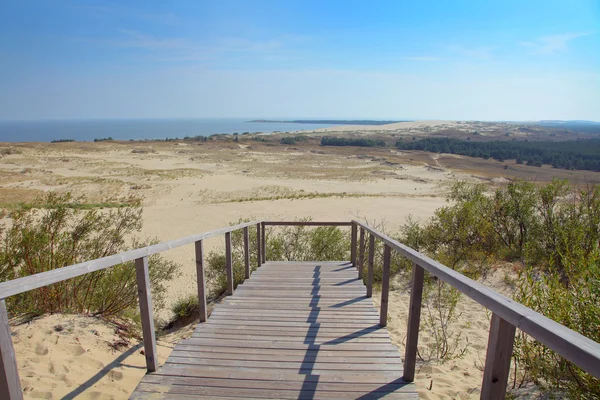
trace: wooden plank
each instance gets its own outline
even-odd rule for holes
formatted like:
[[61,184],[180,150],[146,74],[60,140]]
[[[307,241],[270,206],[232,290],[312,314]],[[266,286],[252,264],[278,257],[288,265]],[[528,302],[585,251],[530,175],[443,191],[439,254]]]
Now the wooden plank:
[[225,234],[225,245],[226,265],[227,287],[227,295],[233,295],[234,291],[234,280],[233,273],[232,256],[231,235],[230,231]]
[[365,249],[365,230],[361,226],[360,231],[359,247],[358,266],[358,278],[362,280],[363,278],[364,257]]
[[36,274],[0,283],[0,299],[4,299],[8,297],[52,284],[89,273],[148,256],[164,251],[172,249],[198,241],[222,235],[226,232],[231,232],[257,223],[257,221],[253,221],[208,232],[169,241],[97,259]]
[[21,386],[12,338],[6,304],[4,300],[0,300],[0,398],[10,400],[18,400],[23,399],[23,394]]
[[511,324],[501,318],[497,314],[492,314],[484,372],[481,394],[481,399],[499,400],[505,398],[510,369],[510,364],[516,328]]
[[[203,378],[172,376],[158,375],[154,374],[146,376],[142,381],[146,383],[176,383],[181,385],[226,387],[247,388],[277,389],[288,390],[301,390],[305,383],[304,381],[268,380],[258,377],[255,379],[242,379],[238,380],[221,378]],[[403,382],[395,382],[386,384],[368,383],[357,383],[350,387],[358,392],[376,392],[383,393],[411,388]],[[317,379],[313,379],[314,385],[310,385],[315,390],[340,391],[346,391],[350,388],[346,383],[334,382],[322,382]]]
[[304,350],[293,350],[271,349],[237,347],[210,347],[194,345],[179,344],[175,347],[177,351],[185,351],[191,353],[203,353],[201,354],[216,353],[233,354],[241,357],[248,356],[270,356],[275,357],[279,356],[284,357],[306,358],[323,357],[334,359],[339,358],[350,358],[359,360],[364,358],[387,359],[400,360],[399,354],[397,349],[385,351],[368,351],[352,350],[348,351],[340,350],[330,350],[320,349],[315,347]]
[[515,326],[595,377],[600,379],[600,344],[532,310],[457,272],[405,245],[400,243],[386,235],[376,231],[362,222],[354,220],[355,224],[363,227],[403,256],[416,263],[433,275],[457,289],[494,313],[504,320]]
[[149,274],[147,257],[135,259],[137,285],[141,320],[145,355],[147,371],[152,372],[156,371],[158,367],[156,344],[155,336],[153,312]]
[[373,234],[369,234],[369,252],[368,261],[367,284],[367,297],[372,298],[373,282],[374,261],[375,243],[375,237]]
[[383,268],[382,281],[381,302],[380,307],[380,325],[383,327],[387,326],[388,308],[389,285],[390,273],[391,252],[391,248],[386,244],[384,247]]
[[356,252],[357,248],[357,226],[356,224],[352,224],[351,229],[351,262],[352,264],[356,269],[357,265],[357,256]]
[[208,317],[207,313],[206,294],[206,288],[204,267],[203,248],[203,241],[199,239],[195,244],[196,269],[197,285],[199,304],[199,320],[201,323],[206,321]]
[[[215,318],[215,323],[217,322],[221,325],[245,325],[268,326],[278,326],[282,327],[293,326],[306,326],[306,322],[274,320],[272,321],[254,321],[250,319],[248,320],[236,320],[224,318]],[[333,327],[352,328],[361,329],[372,323],[367,322],[366,324],[362,321],[352,321],[348,320],[346,321],[338,321],[334,322],[330,321],[319,321],[319,326],[328,328]],[[206,323],[212,323],[212,317]]]
[[177,364],[165,364],[157,374],[165,376],[181,376],[203,378],[226,378],[234,380],[253,380],[257,379],[266,380],[293,381],[303,381],[316,379],[320,382],[356,383],[374,383],[385,384],[399,382],[398,374],[392,373],[368,373],[347,375],[343,373],[336,373],[332,372],[318,376],[304,375],[296,372],[271,370],[248,368],[233,368],[218,366],[185,365]]
[[[228,347],[245,347],[250,348],[273,349],[307,350],[315,346],[313,344],[309,344],[294,342],[280,342],[276,340],[254,341],[236,340],[232,339],[220,340],[197,338],[183,339],[180,343],[185,344],[189,344],[209,346]],[[389,342],[385,343],[372,344],[354,343],[343,343],[323,345],[321,347],[327,350],[344,350],[367,351],[389,351],[397,349]]]
[[217,359],[208,359],[201,357],[180,357],[171,355],[167,362],[170,364],[183,364],[194,365],[217,366],[242,368],[269,369],[290,369],[300,373],[313,373],[317,371],[328,371],[333,370],[347,372],[356,372],[381,371],[396,372],[402,369],[401,364],[389,364],[381,362],[374,364],[346,364],[322,362],[288,361],[290,362],[272,361],[243,360]]
[[342,364],[340,365],[350,364],[359,366],[365,364],[375,364],[383,363],[387,365],[395,365],[395,370],[402,369],[402,363],[399,357],[392,358],[390,357],[384,360],[377,357],[353,357],[325,356],[317,354],[308,355],[305,353],[298,355],[264,354],[263,353],[255,354],[247,354],[216,352],[208,352],[184,350],[175,349],[171,355],[174,357],[185,357],[207,359],[250,361],[283,362],[308,363],[319,363]]
[[351,226],[352,222],[345,221],[341,222],[323,221],[264,221],[263,224],[267,226]]
[[250,278],[250,262],[249,241],[249,228],[244,226],[243,231],[244,253],[245,276],[245,280]]
[[422,297],[424,278],[424,269],[413,263],[413,268],[408,323],[405,353],[404,364],[404,380],[408,382],[414,381],[418,341],[418,337],[420,325],[420,319],[422,303]]

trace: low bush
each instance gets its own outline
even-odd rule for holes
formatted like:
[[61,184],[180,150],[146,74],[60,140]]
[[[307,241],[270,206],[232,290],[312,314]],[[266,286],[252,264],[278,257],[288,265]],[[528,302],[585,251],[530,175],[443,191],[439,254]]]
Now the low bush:
[[[515,181],[489,194],[483,186],[460,182],[453,185],[449,199],[450,205],[437,210],[432,218],[422,225],[409,221],[402,227],[399,240],[475,280],[485,274],[489,265],[496,261],[520,262],[524,267],[520,273],[515,300],[596,341],[600,341],[600,228],[600,186],[579,188],[565,181],[556,180],[548,184],[537,186],[529,182]],[[575,366],[520,331],[515,342],[514,359],[523,381],[534,381],[539,387],[575,398],[600,398],[600,381]],[[450,293],[431,299],[431,285],[439,284],[436,279],[427,278],[424,299],[426,307],[434,306],[437,313],[425,313],[426,325],[433,333],[437,345],[436,356],[443,356],[448,349],[460,355],[462,351],[455,340],[444,333],[444,327],[453,316],[456,301]],[[397,271],[407,271],[406,266]]]
[[[349,234],[336,227],[322,227],[312,228],[299,226],[275,228],[268,226],[265,233],[267,240],[266,253],[268,261],[276,261],[345,260],[349,259],[350,243]],[[211,251],[206,258],[206,275],[212,289],[211,297],[217,297],[224,293],[227,287],[226,264],[226,258],[222,251]],[[235,286],[243,282],[245,277],[243,237],[243,230],[232,231],[232,261]],[[250,263],[252,271],[257,268],[256,241],[256,227],[250,227],[249,231],[250,253]],[[250,221],[242,219],[232,225]]]
[[[5,281],[104,257],[134,248],[155,244],[154,240],[127,239],[140,230],[142,210],[140,202],[122,207],[102,211],[97,209],[75,209],[70,206],[75,202],[71,195],[51,193],[27,206],[11,212],[12,226],[0,230],[0,281]],[[38,315],[46,313],[80,313],[111,318],[129,313],[137,306],[137,288],[134,262],[129,262],[74,278],[9,298],[8,305],[12,315]],[[154,306],[158,308],[163,307],[167,285],[177,275],[179,266],[157,254],[149,257],[149,270]]]

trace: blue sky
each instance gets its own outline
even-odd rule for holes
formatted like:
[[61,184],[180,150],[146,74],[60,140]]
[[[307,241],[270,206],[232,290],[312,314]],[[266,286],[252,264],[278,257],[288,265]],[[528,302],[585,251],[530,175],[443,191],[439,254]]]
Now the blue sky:
[[507,0],[501,1],[257,1],[79,1],[71,0],[37,1],[21,0],[3,4],[0,14],[0,119],[96,118],[195,118],[218,117],[279,118],[386,118],[500,120],[581,119],[600,120],[600,1]]

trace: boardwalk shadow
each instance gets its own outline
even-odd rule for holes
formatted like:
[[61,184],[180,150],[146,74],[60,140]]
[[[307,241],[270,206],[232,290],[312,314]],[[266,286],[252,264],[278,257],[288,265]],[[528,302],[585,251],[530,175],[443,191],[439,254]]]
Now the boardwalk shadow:
[[[321,273],[322,269],[320,265],[316,265],[313,270],[311,296],[309,305],[310,311],[306,321],[307,325],[307,332],[304,339],[304,343],[307,347],[299,372],[304,378],[298,399],[312,399],[316,398],[315,392],[318,388],[321,372],[315,369],[319,353],[322,347],[345,343],[373,332],[377,332],[385,328],[381,328],[379,324],[375,324],[354,332],[327,341],[319,344],[318,334],[320,329],[320,324],[318,320],[321,309],[319,305],[320,299],[323,297],[320,292]],[[407,384],[401,377],[378,387],[367,393],[357,398],[364,400],[369,399],[377,399],[382,398],[400,389]],[[330,306],[335,308],[339,308],[362,301],[367,296],[361,296]],[[356,281],[356,279],[339,282],[336,286],[341,286]],[[354,267],[350,264],[349,266],[338,269],[333,271],[340,271]]]
[[399,378],[395,380],[379,387],[375,390],[356,398],[358,400],[373,400],[383,398],[396,391],[404,386],[409,385],[409,383],[405,382],[403,378]]
[[347,305],[353,304],[361,301],[368,298],[365,296],[361,296],[359,297],[342,302],[331,306],[331,307],[335,308],[339,308],[343,307]]
[[[74,390],[62,397],[63,400],[69,400],[73,399],[82,394],[86,390],[90,388],[105,376],[112,370],[120,366],[124,365],[123,363],[126,359],[134,354],[142,348],[144,344],[140,343],[126,351],[107,365],[93,376]],[[147,369],[144,367],[139,367],[128,365],[128,367],[132,368],[136,368]]]
[[322,344],[327,345],[338,344],[346,342],[368,334],[370,333],[379,331],[386,328],[382,328],[378,325],[373,325],[373,326],[365,328],[361,330],[330,340]]
[[359,281],[359,278],[353,278],[348,280],[336,283],[332,286],[341,286],[353,283]]

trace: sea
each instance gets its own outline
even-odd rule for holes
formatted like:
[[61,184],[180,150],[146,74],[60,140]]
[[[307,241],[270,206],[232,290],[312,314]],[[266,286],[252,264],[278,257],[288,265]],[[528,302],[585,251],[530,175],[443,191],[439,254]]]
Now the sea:
[[265,133],[282,132],[291,132],[321,128],[333,126],[330,124],[297,123],[275,122],[248,122],[253,119],[103,119],[99,120],[50,120],[28,121],[0,121],[0,142],[46,142],[69,139],[77,141],[93,141],[97,139],[111,137],[115,140],[145,140],[173,138],[183,138],[187,136],[208,136],[214,134],[250,133],[259,132]]

